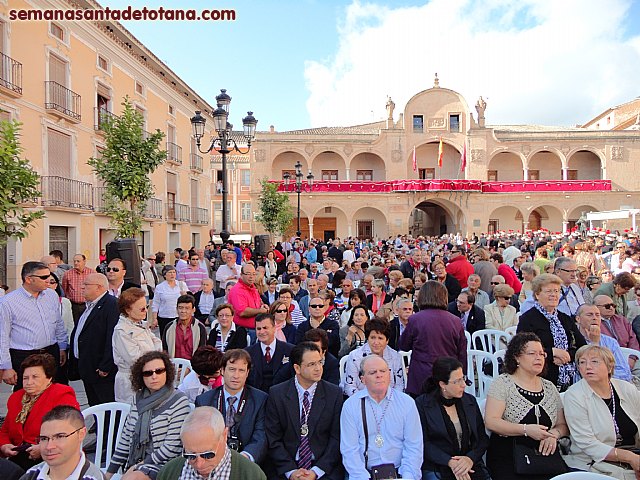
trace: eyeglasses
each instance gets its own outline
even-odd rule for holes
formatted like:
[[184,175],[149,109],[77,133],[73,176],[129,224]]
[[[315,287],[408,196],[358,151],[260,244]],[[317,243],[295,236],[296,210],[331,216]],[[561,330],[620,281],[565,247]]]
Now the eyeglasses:
[[46,274],[48,275],[29,275],[29,277],[36,277],[42,280],[48,280],[50,278],[50,274]]
[[274,313],[288,313],[288,310],[286,309],[279,309],[274,311],[276,312]]
[[311,304],[310,303],[309,308],[323,308],[324,306],[324,304]]
[[219,318],[232,318],[233,316],[233,314],[220,313],[216,316]]
[[614,308],[615,306],[615,304],[611,303],[607,303],[609,304],[604,304],[596,305],[597,307],[610,308]]
[[576,273],[579,271],[576,269],[572,269],[572,270],[560,268],[559,270],[560,270],[567,273]]
[[151,377],[154,375],[152,374],[160,375],[165,373],[167,368],[163,367],[162,368],[158,368],[154,370],[152,370],[142,371],[142,373],[143,377]]
[[301,365],[301,366],[309,368],[314,368],[318,366],[324,366],[326,360],[322,359],[320,361],[316,362],[311,362],[305,365]]
[[119,267],[108,267],[105,269],[107,273],[112,271],[117,273],[118,272],[121,270]]
[[578,363],[579,366],[583,368],[587,366],[598,367],[603,363],[600,359],[592,359],[588,361],[583,359],[581,359]]
[[523,354],[530,357],[540,357],[545,358],[547,357],[547,353],[543,351],[539,351],[537,352],[533,351],[531,352],[524,352]]
[[197,261],[200,259],[197,257],[193,257],[195,258],[190,258],[191,261]]
[[207,452],[195,453],[191,453],[183,452],[182,455],[187,461],[191,462],[195,462],[198,457],[204,460],[210,460],[216,457],[216,452],[212,451],[205,451]]
[[467,380],[467,378],[468,377],[464,376],[460,378],[455,380],[451,380],[447,383],[451,384],[456,385],[466,384]]
[[50,441],[54,441],[56,442],[61,441],[69,437],[78,432],[86,427],[83,426],[68,434],[62,433],[53,434],[51,437],[41,435],[36,437],[36,441],[39,443],[46,443]]
[[146,305],[142,307],[141,307],[139,311],[142,312],[144,312],[148,310],[149,306],[150,305]]

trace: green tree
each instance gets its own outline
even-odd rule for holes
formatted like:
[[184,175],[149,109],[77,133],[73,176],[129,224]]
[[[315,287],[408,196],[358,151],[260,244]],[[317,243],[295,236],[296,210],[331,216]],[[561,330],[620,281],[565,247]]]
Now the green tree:
[[289,200],[289,196],[283,192],[278,192],[278,185],[265,178],[261,182],[262,192],[259,198],[259,211],[255,219],[262,224],[265,229],[272,237],[276,234],[283,235],[289,227],[294,217],[292,207]]
[[43,210],[34,210],[28,205],[34,203],[40,195],[40,177],[31,167],[28,160],[19,158],[24,151],[19,142],[21,123],[16,121],[0,121],[0,245],[6,245],[9,238],[24,239],[28,234],[28,229],[38,220],[46,216]]
[[150,176],[166,159],[166,151],[160,149],[160,143],[165,135],[159,130],[147,136],[143,129],[144,118],[136,111],[127,96],[122,103],[123,111],[121,116],[105,116],[101,118],[101,127],[105,133],[105,147],[100,158],[91,158],[88,162],[106,187],[104,197],[106,214],[110,216],[118,238],[135,238],[140,232],[147,202],[153,195],[154,191]]

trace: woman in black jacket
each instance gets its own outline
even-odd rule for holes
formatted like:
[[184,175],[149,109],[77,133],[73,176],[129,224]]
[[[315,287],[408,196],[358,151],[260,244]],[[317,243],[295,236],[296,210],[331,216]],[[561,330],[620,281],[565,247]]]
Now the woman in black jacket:
[[231,304],[224,303],[218,306],[215,311],[216,319],[212,324],[207,343],[222,352],[233,349],[243,349],[248,346],[247,339],[247,330],[243,327],[238,326],[233,323],[234,310]]
[[520,316],[517,332],[533,332],[539,337],[546,353],[546,373],[542,376],[558,387],[559,392],[564,392],[574,382],[577,370],[574,360],[577,349],[587,344],[578,328],[577,323],[565,314],[557,310],[562,293],[562,280],[554,274],[543,274],[534,278],[532,282],[533,296],[535,300],[534,306]]
[[432,376],[425,383],[424,394],[415,399],[422,425],[424,441],[424,458],[422,468],[423,480],[454,480],[464,475],[473,480],[490,480],[490,476],[482,458],[488,448],[489,440],[476,398],[465,392],[466,382],[461,363],[457,359],[450,357],[440,357],[433,364]]

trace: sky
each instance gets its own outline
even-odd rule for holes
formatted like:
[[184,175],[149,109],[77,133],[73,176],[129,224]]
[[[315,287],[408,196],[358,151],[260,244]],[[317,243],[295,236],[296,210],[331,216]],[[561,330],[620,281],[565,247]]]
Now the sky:
[[122,22],[135,36],[213,106],[220,89],[225,87],[232,98],[229,121],[239,126],[247,110],[253,111],[262,132],[273,125],[278,132],[312,127],[356,125],[384,119],[387,95],[396,103],[396,118],[412,95],[431,87],[437,71],[441,86],[461,93],[475,115],[473,106],[480,95],[487,101],[486,122],[492,125],[531,124],[569,126],[581,124],[610,107],[640,97],[640,0],[392,0],[367,2],[363,0],[217,0],[210,2],[195,0],[102,0],[100,5],[120,8],[125,6],[206,9],[235,9],[237,20],[224,22]]

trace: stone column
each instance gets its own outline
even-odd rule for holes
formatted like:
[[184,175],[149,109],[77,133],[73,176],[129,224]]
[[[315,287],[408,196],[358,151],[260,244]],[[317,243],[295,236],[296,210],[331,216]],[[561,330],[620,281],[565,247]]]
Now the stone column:
[[309,229],[309,239],[313,238],[313,223],[311,222],[308,223]]
[[350,170],[348,167],[345,171],[346,177],[346,181],[350,181]]
[[347,237],[352,236],[352,225],[350,222],[348,225]]
[[567,181],[568,179],[568,169],[566,167],[562,167],[562,179],[563,181]]
[[528,181],[529,179],[529,169],[530,168],[527,167],[523,168],[523,179],[524,181]]
[[568,228],[569,222],[565,220],[563,220],[562,225],[562,232],[564,235],[568,234]]

